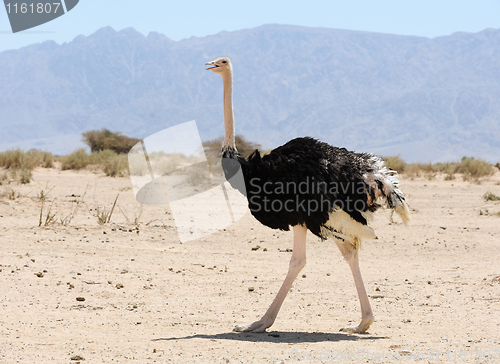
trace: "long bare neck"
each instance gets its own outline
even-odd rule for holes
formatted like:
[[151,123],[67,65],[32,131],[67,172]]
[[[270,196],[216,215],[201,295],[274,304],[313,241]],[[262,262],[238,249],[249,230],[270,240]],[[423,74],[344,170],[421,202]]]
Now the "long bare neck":
[[224,142],[224,146],[228,146],[235,149],[235,142],[234,119],[232,101],[232,70],[228,70],[228,72],[222,74],[223,82],[223,95],[224,115],[225,135]]

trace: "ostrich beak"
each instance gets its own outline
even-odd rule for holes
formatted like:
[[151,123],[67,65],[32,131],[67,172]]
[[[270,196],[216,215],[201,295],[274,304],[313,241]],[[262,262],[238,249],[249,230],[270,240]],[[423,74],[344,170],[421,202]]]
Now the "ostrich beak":
[[214,62],[212,61],[210,62],[208,62],[204,65],[212,65],[215,67],[210,67],[205,70],[209,70],[219,67],[218,65],[214,64]]

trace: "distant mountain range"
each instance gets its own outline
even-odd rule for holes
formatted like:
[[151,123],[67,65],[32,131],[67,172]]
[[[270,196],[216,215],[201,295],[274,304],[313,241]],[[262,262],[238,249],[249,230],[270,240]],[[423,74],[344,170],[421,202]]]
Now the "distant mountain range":
[[52,41],[0,53],[0,150],[18,146],[27,149],[34,147],[58,153],[67,153],[82,145],[80,132],[104,127],[134,137],[142,138],[173,125],[196,119],[203,141],[223,135],[222,84],[220,76],[205,71],[204,64],[217,56],[229,55],[234,63],[234,99],[236,131],[268,148],[277,146],[296,136],[313,136],[335,145],[358,151],[369,151],[384,155],[399,155],[408,161],[437,161],[456,160],[465,155],[480,157],[492,162],[500,161],[500,29],[488,29],[478,33],[458,33],[433,39],[353,31],[280,25],[267,25],[256,28],[222,33],[201,38],[194,37],[176,42],[161,34],[152,32],[146,37],[129,27],[118,32],[107,26],[87,37],[79,36],[71,42],[59,45]]

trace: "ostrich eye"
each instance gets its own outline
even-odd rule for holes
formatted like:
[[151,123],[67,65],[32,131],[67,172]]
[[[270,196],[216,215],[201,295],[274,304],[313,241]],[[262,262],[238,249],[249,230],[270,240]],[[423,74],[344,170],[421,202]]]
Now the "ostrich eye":
[[228,62],[224,60],[224,61],[221,62],[224,63],[224,64]]

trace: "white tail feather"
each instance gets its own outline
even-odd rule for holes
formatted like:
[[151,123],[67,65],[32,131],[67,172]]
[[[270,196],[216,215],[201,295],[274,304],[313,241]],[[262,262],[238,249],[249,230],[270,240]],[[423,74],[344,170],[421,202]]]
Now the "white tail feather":
[[409,223],[410,219],[410,214],[409,209],[404,196],[402,192],[398,188],[394,188],[388,197],[392,200],[391,203],[388,203],[391,208],[400,216],[402,220],[405,225]]
[[[409,208],[404,195],[402,191],[398,188],[399,186],[398,176],[397,172],[385,166],[384,162],[378,156],[372,156],[371,161],[374,168],[374,173],[365,176],[365,181],[374,188],[380,190],[376,194],[376,202],[394,210],[401,218],[405,226],[410,220],[410,215]],[[377,180],[382,182],[383,189],[381,191],[378,187],[378,183],[373,183]]]

